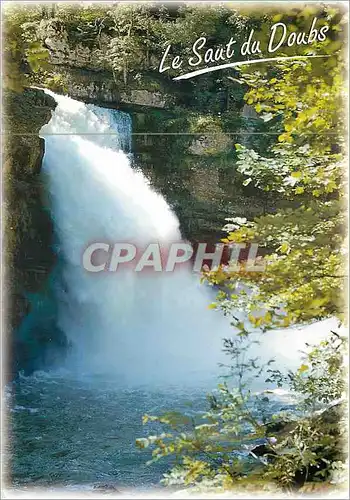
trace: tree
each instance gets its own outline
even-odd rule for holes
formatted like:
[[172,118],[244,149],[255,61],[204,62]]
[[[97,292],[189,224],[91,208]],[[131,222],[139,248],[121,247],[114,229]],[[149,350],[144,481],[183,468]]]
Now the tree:
[[152,30],[153,20],[149,6],[120,5],[116,7],[109,12],[114,22],[113,30],[115,34],[110,43],[109,55],[112,59],[112,68],[117,73],[122,71],[124,84],[125,86],[128,81],[128,75],[137,71],[139,72],[150,64],[150,56],[149,52],[151,43],[150,36]]
[[[266,269],[263,274],[249,273],[240,278],[246,285],[254,285],[252,294],[246,298],[247,313],[256,326],[286,326],[292,323],[314,320],[334,315],[343,320],[346,315],[343,302],[344,278],[344,234],[346,230],[345,191],[345,121],[339,112],[345,99],[343,55],[337,40],[326,45],[330,57],[318,61],[308,60],[279,63],[274,70],[275,74],[272,78],[269,71],[242,73],[241,78],[249,86],[245,98],[266,121],[280,121],[282,131],[278,136],[278,143],[271,147],[263,156],[240,145],[236,146],[238,154],[238,171],[246,177],[244,185],[251,184],[264,192],[276,192],[287,204],[286,208],[244,224],[228,235],[227,242],[256,243],[266,248]],[[338,11],[332,10],[331,15],[339,22],[332,27],[338,34],[342,26]],[[251,314],[262,306],[266,312],[265,320]],[[232,308],[236,307],[241,298],[231,300]],[[331,26],[332,17],[327,18]],[[229,281],[236,276],[229,276]]]
[[42,16],[41,7],[37,6],[7,5],[4,14],[4,36],[6,39],[6,44],[4,44],[4,87],[11,90],[20,91],[30,82],[30,74],[37,71],[42,68],[47,68],[49,55],[48,51],[37,37],[36,27]]

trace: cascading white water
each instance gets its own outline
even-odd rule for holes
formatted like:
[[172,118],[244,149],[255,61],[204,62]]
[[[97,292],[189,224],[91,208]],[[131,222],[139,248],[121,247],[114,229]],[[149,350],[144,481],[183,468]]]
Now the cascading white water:
[[[45,138],[46,149],[42,170],[48,178],[48,187],[62,270],[62,285],[57,298],[59,305],[59,326],[73,345],[66,362],[69,368],[80,373],[112,374],[123,383],[140,384],[200,384],[216,373],[221,351],[221,339],[231,334],[228,323],[218,312],[207,309],[212,297],[209,289],[199,283],[199,279],[186,270],[169,273],[140,273],[119,270],[115,273],[88,274],[82,267],[82,254],[87,245],[93,242],[131,242],[142,248],[152,242],[168,243],[181,240],[178,220],[163,198],[153,190],[142,173],[132,168],[128,157],[121,148],[130,149],[129,119],[127,115],[89,105],[51,93],[57,101],[57,107],[50,122],[41,129],[41,136]],[[292,355],[290,347],[294,346],[294,353],[303,346],[303,335],[291,335],[289,342],[285,332],[280,342],[275,334],[267,339],[265,350],[268,356],[276,354],[283,359],[299,359],[299,355]]]
[[[143,175],[131,167],[128,156],[119,148],[126,135],[107,135],[115,132],[116,112],[81,103],[66,97],[54,95],[58,105],[49,124],[43,127],[41,134],[45,138],[46,148],[42,171],[47,175],[51,207],[63,269],[63,288],[59,297],[59,325],[72,344],[72,351],[66,363],[80,371],[94,373],[114,373],[127,382],[143,383],[160,382],[168,383],[189,381],[193,376],[197,382],[216,369],[220,353],[222,332],[218,333],[218,314],[207,309],[211,299],[207,291],[189,272],[157,273],[141,273],[119,270],[115,273],[88,274],[82,267],[82,253],[90,242],[131,242],[141,247],[153,242],[167,243],[180,240],[179,222],[163,198],[152,189]],[[125,116],[121,115],[120,123],[125,123]]]

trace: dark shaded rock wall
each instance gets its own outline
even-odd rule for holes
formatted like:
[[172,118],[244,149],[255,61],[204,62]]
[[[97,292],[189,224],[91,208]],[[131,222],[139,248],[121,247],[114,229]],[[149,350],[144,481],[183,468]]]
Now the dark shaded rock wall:
[[[206,134],[192,135],[191,131],[196,120],[185,110],[175,111],[160,109],[142,109],[129,105],[122,108],[132,116],[132,149],[135,167],[140,168],[149,179],[153,187],[164,196],[179,218],[183,236],[193,242],[216,242],[225,235],[221,230],[225,223],[225,217],[239,216],[251,219],[265,212],[272,201],[263,194],[244,187],[235,169],[236,155],[234,144],[240,140],[237,136],[227,135],[221,129],[219,134],[209,135],[200,148],[196,145]],[[222,136],[226,141],[223,147]]]
[[20,93],[4,91],[3,122],[4,133],[3,146],[4,217],[4,260],[6,270],[5,279],[5,290],[7,301],[5,323],[9,342],[7,350],[13,352],[12,361],[7,368],[10,373],[20,367],[26,356],[25,346],[17,345],[19,341],[15,333],[30,310],[29,296],[40,291],[44,285],[55,260],[52,245],[53,232],[50,217],[44,206],[43,198],[44,190],[40,174],[41,164],[44,153],[44,140],[38,137],[39,129],[50,120],[51,112],[56,106],[55,101],[43,92],[35,89],[26,89]]

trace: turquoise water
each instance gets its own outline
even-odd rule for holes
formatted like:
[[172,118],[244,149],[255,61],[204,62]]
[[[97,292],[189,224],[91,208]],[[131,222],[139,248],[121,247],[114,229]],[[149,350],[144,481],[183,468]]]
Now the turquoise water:
[[164,462],[151,465],[145,465],[150,456],[150,451],[140,451],[135,445],[135,439],[146,435],[152,429],[143,427],[141,419],[144,413],[155,414],[174,409],[188,413],[192,411],[188,402],[191,400],[196,411],[205,407],[205,392],[196,393],[178,389],[159,390],[129,389],[118,388],[116,382],[86,377],[79,380],[70,378],[69,374],[52,374],[38,373],[28,377],[21,377],[8,388],[9,418],[8,465],[11,470],[11,482],[15,487],[32,486],[96,486],[108,484],[125,487],[150,487],[158,484],[163,472],[168,469],[169,463]]

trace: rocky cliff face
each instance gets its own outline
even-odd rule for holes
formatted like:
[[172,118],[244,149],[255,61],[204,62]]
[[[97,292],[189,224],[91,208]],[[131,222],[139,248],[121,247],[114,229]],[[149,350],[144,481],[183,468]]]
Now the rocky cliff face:
[[43,202],[44,189],[40,175],[41,164],[44,151],[44,140],[38,137],[39,129],[50,120],[51,112],[57,106],[53,99],[39,90],[27,89],[21,93],[4,91],[4,102],[3,125],[5,131],[3,164],[4,174],[5,255],[6,273],[5,279],[7,296],[7,316],[5,320],[8,328],[10,343],[16,346],[13,366],[9,366],[9,371],[16,370],[16,367],[25,365],[27,347],[23,345],[17,335],[18,328],[30,311],[30,295],[39,292],[44,286],[55,259],[52,249],[52,224]]
[[50,62],[60,75],[62,88],[73,98],[115,107],[123,103],[162,108],[173,102],[172,97],[163,92],[146,88],[135,88],[136,82],[130,87],[115,79],[113,73],[108,53],[111,37],[103,32],[94,35],[93,39],[85,38],[79,42],[79,32],[73,36],[67,28],[55,19],[41,20],[38,35],[41,40],[50,53]]
[[[172,207],[179,218],[183,235],[191,241],[216,242],[225,235],[220,229],[225,225],[225,217],[238,216],[252,218],[266,211],[266,200],[242,185],[242,179],[238,179],[235,173],[235,153],[234,144],[240,140],[237,136],[225,134],[222,130],[214,128],[202,133],[202,128],[197,126],[198,120],[186,112],[154,109],[136,109],[132,106],[123,108],[131,114],[133,131],[132,148],[135,165],[143,171],[150,180],[153,187],[161,193]],[[192,130],[198,131],[192,135]]]

